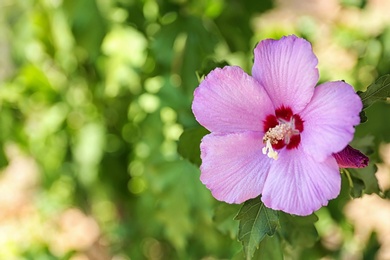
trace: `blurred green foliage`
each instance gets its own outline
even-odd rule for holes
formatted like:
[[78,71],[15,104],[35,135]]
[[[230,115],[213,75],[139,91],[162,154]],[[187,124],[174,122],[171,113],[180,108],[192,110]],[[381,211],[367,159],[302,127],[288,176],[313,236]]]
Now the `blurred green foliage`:
[[[237,222],[233,220],[237,205],[227,206],[214,212],[220,205],[200,182],[197,166],[181,158],[177,152],[179,137],[185,129],[198,127],[191,111],[192,94],[201,77],[215,67],[226,64],[239,65],[249,72],[252,64],[252,49],[260,39],[294,33],[314,40],[318,39],[311,27],[299,24],[292,30],[272,25],[261,31],[253,25],[256,18],[275,7],[273,1],[205,0],[11,0],[2,0],[0,6],[0,166],[4,168],[8,162],[7,147],[14,146],[37,162],[39,173],[39,185],[31,199],[38,212],[41,225],[70,207],[76,207],[97,220],[107,255],[125,259],[228,259],[241,256],[241,246],[237,239]],[[362,91],[377,76],[390,72],[390,27],[385,27],[375,36],[342,25],[335,26],[332,40],[341,46],[353,49],[357,54],[357,62],[346,80]],[[43,259],[70,259],[77,254],[77,250],[58,253],[49,239],[32,239],[27,242],[12,240],[0,243],[0,258]],[[390,106],[384,102],[367,108],[368,122],[356,128],[358,138],[374,137],[373,142],[361,145],[377,154],[379,142],[389,141],[390,123]],[[318,225],[319,233],[330,222],[339,222],[348,234],[352,232],[339,209],[347,201],[342,198],[329,206],[330,213],[319,213],[326,220]],[[319,241],[310,249],[300,249],[290,255],[306,254],[314,256],[338,255],[341,251],[328,252]],[[367,1],[342,1],[344,5],[365,8]],[[179,147],[182,153],[199,154],[195,146]],[[280,237],[267,238],[266,243],[280,246]],[[321,68],[323,81],[332,78],[332,72]],[[33,237],[41,227],[35,227],[29,234]],[[197,134],[198,142],[204,133],[200,129]],[[348,194],[348,187],[344,185],[344,194]],[[268,256],[276,253],[264,251]]]

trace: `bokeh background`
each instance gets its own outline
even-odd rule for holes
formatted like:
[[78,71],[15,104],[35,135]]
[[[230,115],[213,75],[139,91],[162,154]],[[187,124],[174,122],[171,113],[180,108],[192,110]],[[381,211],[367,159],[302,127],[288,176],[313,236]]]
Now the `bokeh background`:
[[[241,246],[236,238],[237,224],[232,218],[240,207],[217,202],[200,182],[198,167],[181,157],[177,151],[179,137],[184,130],[197,125],[191,112],[192,93],[204,73],[224,64],[239,65],[250,74],[253,58],[252,50],[260,39],[295,34],[310,40],[318,57],[321,81],[344,79],[358,90],[363,90],[379,76],[390,73],[390,1],[386,0],[243,0],[0,0],[0,191],[0,259],[69,259],[73,260],[179,259],[238,259]],[[342,196],[317,213],[319,220],[316,224],[320,238],[315,245],[305,249],[286,246],[286,259],[390,259],[390,201],[373,194],[349,202],[349,187],[344,178]],[[390,190],[390,133],[390,104],[382,101],[367,110],[368,121],[357,128],[356,146],[368,147],[374,162],[378,161],[377,177],[381,191]],[[198,147],[188,145],[187,153],[196,153]]]

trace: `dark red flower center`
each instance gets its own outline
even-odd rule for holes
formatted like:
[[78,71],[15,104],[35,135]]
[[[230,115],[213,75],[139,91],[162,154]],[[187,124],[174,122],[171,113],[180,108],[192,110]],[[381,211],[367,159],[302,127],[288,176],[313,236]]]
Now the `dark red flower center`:
[[275,114],[268,115],[264,121],[263,129],[265,133],[263,141],[266,145],[263,149],[263,153],[268,155],[271,158],[277,159],[277,154],[276,150],[286,147],[286,149],[292,149],[297,148],[300,143],[301,138],[300,134],[304,129],[304,122],[298,114],[293,114],[291,107],[285,107],[283,106],[275,110]]

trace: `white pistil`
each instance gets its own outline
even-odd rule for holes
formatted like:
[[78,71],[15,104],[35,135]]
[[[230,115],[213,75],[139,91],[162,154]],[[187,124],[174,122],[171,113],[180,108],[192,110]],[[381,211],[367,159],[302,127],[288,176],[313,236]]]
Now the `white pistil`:
[[267,145],[262,149],[263,154],[265,154],[270,158],[277,160],[278,158],[278,153],[274,150],[272,146],[273,144],[277,144],[279,141],[284,139],[285,141],[289,142],[290,138],[294,133],[295,132],[292,127],[290,123],[284,123],[276,126],[268,130],[265,134],[263,138],[263,142]]
[[274,150],[273,149],[272,145],[269,139],[266,141],[266,145],[267,146],[263,147],[262,151],[265,156],[266,153],[268,157],[273,159],[276,160],[278,159],[278,153]]

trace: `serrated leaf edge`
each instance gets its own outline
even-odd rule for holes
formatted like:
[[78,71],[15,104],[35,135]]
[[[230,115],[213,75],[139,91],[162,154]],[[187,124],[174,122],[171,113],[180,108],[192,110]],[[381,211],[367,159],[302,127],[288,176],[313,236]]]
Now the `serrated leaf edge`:
[[[390,86],[390,78],[390,74],[387,74],[380,77],[375,81],[367,87],[366,91],[362,92],[363,91],[358,91],[357,93],[361,99],[363,104],[363,110],[370,106],[370,105],[367,106],[364,104],[366,100],[374,96],[375,98],[375,94]],[[384,83],[381,87],[376,90],[368,96],[364,97],[364,95],[362,98],[362,95],[366,94],[370,87],[376,84],[382,80],[385,78]],[[382,98],[377,98],[375,102],[379,99],[386,99],[386,97],[380,97]],[[389,81],[389,82],[386,83],[386,81]]]
[[[241,215],[245,215],[248,212],[253,208],[259,206],[257,205],[261,204],[254,219],[252,223],[256,223],[259,218],[262,211],[265,210],[264,214],[265,214],[268,226],[268,231],[262,236],[260,238],[256,246],[256,249],[258,249],[261,242],[264,238],[266,235],[271,236],[276,233],[277,225],[274,229],[271,224],[270,226],[271,221],[268,213],[266,209],[267,209],[265,205],[260,201],[262,200],[258,200],[252,205],[249,208],[244,211],[239,211],[235,218],[237,220],[241,220]],[[248,235],[250,236],[248,244],[251,244],[252,239],[253,239],[250,235],[252,233],[253,229],[252,227],[249,231],[242,235],[238,237],[238,240],[242,242],[243,244],[244,250],[245,256],[246,254],[246,259],[251,259],[255,251],[255,250],[250,254],[249,254],[247,246],[244,245],[244,240],[239,238],[241,237],[242,238],[247,236]]]

